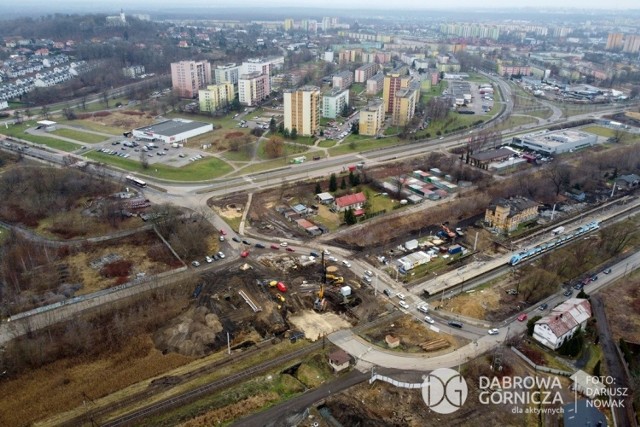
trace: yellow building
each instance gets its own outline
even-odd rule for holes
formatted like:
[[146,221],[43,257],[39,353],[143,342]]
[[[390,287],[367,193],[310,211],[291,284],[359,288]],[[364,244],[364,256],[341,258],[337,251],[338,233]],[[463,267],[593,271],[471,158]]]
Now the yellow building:
[[489,226],[504,232],[509,232],[517,229],[520,224],[534,219],[538,217],[538,203],[521,196],[507,199],[499,199],[490,205],[485,214],[485,221]]
[[284,125],[285,129],[291,131],[295,128],[299,136],[310,136],[315,134],[319,127],[320,107],[320,101],[321,97],[319,88],[315,86],[304,86],[296,90],[286,90],[283,95]]
[[385,113],[392,113],[394,109],[395,95],[397,91],[407,88],[411,79],[409,75],[402,75],[398,73],[386,74],[384,78],[383,89],[383,93],[384,109]]
[[215,85],[210,85],[205,89],[199,90],[198,94],[200,111],[205,112],[211,112],[216,111],[230,104],[234,98],[234,85],[231,83],[222,83]]
[[419,82],[415,82],[418,84],[411,84],[407,89],[402,89],[395,94],[395,100],[393,104],[392,119],[392,125],[397,126],[404,126],[408,124],[414,116],[417,104],[419,100],[420,89]]
[[360,109],[359,120],[359,135],[376,136],[381,132],[384,121],[384,103],[380,100],[375,100],[370,103],[364,108]]
[[284,31],[289,31],[293,29],[294,27],[294,20],[290,18],[288,18],[284,20]]

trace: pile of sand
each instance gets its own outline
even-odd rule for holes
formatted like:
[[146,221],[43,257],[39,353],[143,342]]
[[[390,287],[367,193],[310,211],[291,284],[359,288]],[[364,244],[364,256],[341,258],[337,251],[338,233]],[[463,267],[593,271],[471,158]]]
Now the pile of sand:
[[156,337],[156,346],[163,350],[179,353],[188,356],[201,356],[207,353],[207,349],[215,343],[218,336],[223,329],[222,325],[217,316],[209,311],[208,307],[200,306],[181,315],[169,326],[160,331]]
[[328,334],[341,329],[349,328],[352,326],[349,322],[337,315],[329,312],[320,314],[316,312],[308,310],[309,311],[302,311],[300,315],[289,317],[289,323],[294,326],[299,330],[305,333],[305,337],[311,341],[315,341],[323,335]]

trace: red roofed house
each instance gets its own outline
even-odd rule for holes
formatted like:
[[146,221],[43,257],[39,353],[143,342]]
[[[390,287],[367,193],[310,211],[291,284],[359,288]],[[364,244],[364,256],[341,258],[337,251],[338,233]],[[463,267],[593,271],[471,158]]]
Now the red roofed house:
[[542,318],[535,323],[534,329],[533,338],[545,346],[554,350],[558,349],[561,345],[572,337],[580,329],[584,329],[587,321],[591,316],[591,309],[589,301],[585,299],[571,298],[553,309],[550,314]]
[[357,210],[361,209],[366,201],[366,196],[361,192],[354,194],[347,195],[334,199],[334,209],[339,212],[344,211],[348,209]]

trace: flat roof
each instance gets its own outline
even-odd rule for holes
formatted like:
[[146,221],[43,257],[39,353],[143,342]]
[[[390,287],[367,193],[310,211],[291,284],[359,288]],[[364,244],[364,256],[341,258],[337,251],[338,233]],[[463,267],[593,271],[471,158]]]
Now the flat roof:
[[45,126],[51,126],[57,124],[57,122],[48,120],[40,120],[42,121],[38,121],[37,124]]
[[182,133],[197,129],[203,127],[210,125],[207,123],[193,121],[170,120],[148,126],[135,129],[135,130],[143,132],[150,132],[169,137],[178,135]]

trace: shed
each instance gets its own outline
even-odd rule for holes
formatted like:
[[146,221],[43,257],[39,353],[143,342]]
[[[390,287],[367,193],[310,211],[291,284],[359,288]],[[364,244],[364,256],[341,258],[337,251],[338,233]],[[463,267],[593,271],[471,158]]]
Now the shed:
[[327,192],[323,192],[316,195],[316,198],[320,203],[325,204],[331,204],[334,200],[334,196]]
[[606,396],[607,388],[603,383],[599,382],[598,378],[590,375],[586,372],[578,369],[570,378],[573,382],[576,391],[592,399],[601,396]]
[[38,127],[46,131],[52,131],[56,130],[56,128],[57,122],[49,120],[42,120],[37,122]]
[[340,349],[334,352],[330,353],[328,359],[329,365],[333,368],[335,372],[339,372],[348,368],[351,360],[351,356],[343,350]]

